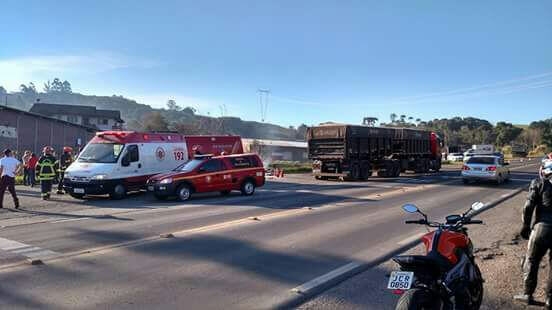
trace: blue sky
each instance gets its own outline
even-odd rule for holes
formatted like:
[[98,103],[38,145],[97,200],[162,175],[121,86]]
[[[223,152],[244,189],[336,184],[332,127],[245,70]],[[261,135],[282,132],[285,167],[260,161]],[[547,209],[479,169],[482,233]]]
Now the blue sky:
[[256,90],[261,87],[270,89],[267,121],[283,125],[315,124],[326,120],[359,123],[364,116],[374,116],[388,122],[390,113],[404,114],[425,120],[453,116],[474,116],[496,121],[522,123],[552,117],[552,1],[296,1],[25,1],[3,0],[0,22],[0,84],[13,92],[21,82],[40,84],[55,77],[69,80],[76,92],[100,95],[120,94],[160,108],[172,97],[179,105],[196,107],[201,114],[221,115],[219,106],[226,105],[227,115],[258,121],[261,117]]

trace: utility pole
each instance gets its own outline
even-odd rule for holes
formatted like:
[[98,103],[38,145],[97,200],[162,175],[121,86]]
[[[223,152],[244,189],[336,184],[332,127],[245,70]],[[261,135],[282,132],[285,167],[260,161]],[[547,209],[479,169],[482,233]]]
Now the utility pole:
[[258,89],[257,91],[258,95],[258,99],[261,111],[261,122],[265,122],[267,115],[269,101],[270,89]]

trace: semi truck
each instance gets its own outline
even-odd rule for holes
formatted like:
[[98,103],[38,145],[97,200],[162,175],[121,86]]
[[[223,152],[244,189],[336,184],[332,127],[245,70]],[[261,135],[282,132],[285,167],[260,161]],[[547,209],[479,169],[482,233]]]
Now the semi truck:
[[308,150],[308,158],[313,161],[313,174],[316,179],[342,178],[348,180],[367,180],[375,171],[379,177],[399,177],[400,173],[409,170],[419,173],[426,173],[430,171],[439,171],[441,167],[441,148],[443,144],[442,140],[437,133],[429,131],[404,128],[388,128],[341,124],[327,124],[308,128],[307,134]]

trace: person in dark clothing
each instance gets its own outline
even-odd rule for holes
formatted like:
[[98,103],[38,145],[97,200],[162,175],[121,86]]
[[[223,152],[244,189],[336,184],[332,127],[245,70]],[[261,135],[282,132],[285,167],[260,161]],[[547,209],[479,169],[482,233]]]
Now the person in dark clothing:
[[[523,294],[514,296],[514,299],[529,304],[534,304],[533,295],[537,286],[537,279],[540,263],[545,254],[552,248],[552,160],[544,160],[541,169],[541,177],[532,181],[529,190],[528,196],[523,211],[523,224],[519,235],[524,239],[529,240],[527,251],[523,267],[524,283],[524,290]],[[546,309],[552,309],[552,270],[550,270],[547,286]],[[552,264],[552,252],[549,257]],[[534,224],[531,229],[532,219]]]
[[56,175],[56,169],[55,165],[56,161],[55,157],[53,155],[53,150],[50,146],[46,146],[43,151],[43,155],[39,159],[36,166],[36,179],[40,181],[41,187],[41,196],[43,200],[48,200],[50,197],[50,193],[52,189],[52,184],[54,179]]
[[21,162],[12,156],[11,150],[7,149],[3,152],[5,156],[0,159],[0,208],[3,208],[3,200],[6,189],[11,193],[14,202],[15,209],[19,209],[19,201],[15,189],[15,176],[20,172],[21,166]]
[[65,171],[73,161],[72,153],[73,149],[67,146],[63,148],[63,153],[59,161],[56,165],[57,168],[58,166],[58,173],[59,177],[57,190],[57,194],[64,194],[63,188],[63,184],[64,176]]

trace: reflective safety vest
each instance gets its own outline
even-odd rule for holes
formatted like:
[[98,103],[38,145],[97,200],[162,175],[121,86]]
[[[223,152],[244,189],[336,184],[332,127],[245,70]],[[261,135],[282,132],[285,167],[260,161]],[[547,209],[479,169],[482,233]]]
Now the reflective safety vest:
[[37,179],[41,181],[44,180],[53,180],[56,175],[56,170],[55,166],[56,160],[52,155],[44,155],[39,158],[39,159],[36,166],[36,173]]

